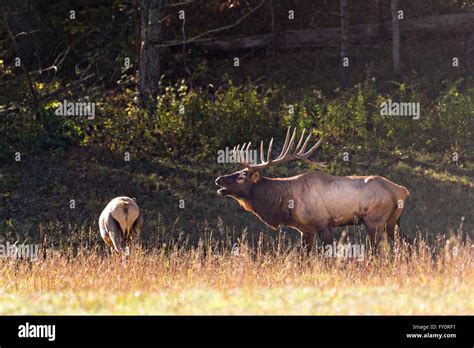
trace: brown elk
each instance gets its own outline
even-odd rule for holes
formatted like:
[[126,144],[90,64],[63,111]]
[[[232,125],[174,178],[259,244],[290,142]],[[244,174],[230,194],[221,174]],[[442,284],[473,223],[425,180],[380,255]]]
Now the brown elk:
[[[366,227],[371,245],[376,246],[380,240],[384,230],[393,239],[400,220],[409,191],[404,187],[396,184],[385,178],[378,176],[335,176],[322,172],[310,172],[287,178],[268,178],[261,175],[260,171],[272,165],[280,164],[298,159],[310,163],[322,165],[309,159],[321,143],[322,138],[310,149],[305,152],[311,136],[311,132],[303,143],[305,130],[295,148],[296,129],[291,133],[289,129],[280,155],[274,160],[271,156],[273,137],[269,144],[266,161],[264,157],[263,141],[260,145],[261,164],[248,161],[251,143],[235,147],[233,153],[244,166],[244,169],[228,175],[221,176],[214,181],[220,188],[217,193],[224,196],[229,196],[237,200],[244,209],[253,213],[263,222],[274,229],[284,226],[292,227],[301,233],[303,242],[309,253],[313,246],[316,232],[325,245],[333,243],[332,228],[363,223]],[[403,241],[411,242],[408,237],[399,234]]]

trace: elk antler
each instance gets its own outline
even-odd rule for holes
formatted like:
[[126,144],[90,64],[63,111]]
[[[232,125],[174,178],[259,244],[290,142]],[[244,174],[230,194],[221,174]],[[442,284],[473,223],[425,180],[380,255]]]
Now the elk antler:
[[306,153],[305,151],[311,136],[311,131],[303,144],[304,135],[306,130],[304,128],[300,139],[295,148],[295,141],[297,130],[295,127],[290,139],[291,130],[289,126],[287,131],[286,138],[281,153],[276,159],[272,160],[271,155],[272,150],[273,138],[271,138],[268,148],[266,161],[264,157],[264,146],[262,141],[260,145],[260,151],[261,163],[255,164],[251,164],[249,160],[249,150],[251,145],[250,141],[247,145],[245,142],[240,150],[240,145],[234,148],[234,153],[238,157],[238,161],[251,171],[260,170],[268,167],[274,164],[279,164],[291,161],[297,159],[304,160],[305,162],[324,166],[324,163],[315,162],[310,160],[309,158],[322,142],[322,138],[310,149]]

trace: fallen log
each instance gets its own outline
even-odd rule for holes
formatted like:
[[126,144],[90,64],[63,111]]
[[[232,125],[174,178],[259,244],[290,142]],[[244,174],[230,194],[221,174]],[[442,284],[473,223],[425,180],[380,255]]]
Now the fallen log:
[[[424,17],[412,19],[405,19],[400,21],[400,30],[402,35],[415,32],[418,33],[426,32],[430,33],[463,32],[474,30],[474,13],[462,13],[460,14],[452,14]],[[319,47],[340,46],[341,35],[339,27],[316,30],[288,30],[276,34],[276,46],[281,49],[300,48],[312,48]],[[270,34],[240,37],[231,37],[202,39],[194,41],[189,41],[185,44],[191,44],[211,50],[218,50],[227,51],[253,49],[265,47],[271,43],[271,39]],[[380,23],[369,24],[349,26],[348,31],[348,45],[367,44],[372,43],[377,39],[380,32]],[[182,45],[183,42],[174,41],[170,42],[165,42],[163,46],[171,46]],[[387,33],[391,33],[391,21],[383,24]]]

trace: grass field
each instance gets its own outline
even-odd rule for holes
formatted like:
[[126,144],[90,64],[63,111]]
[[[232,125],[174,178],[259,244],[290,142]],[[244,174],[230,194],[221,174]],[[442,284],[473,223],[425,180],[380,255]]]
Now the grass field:
[[[121,156],[95,149],[77,149],[51,155],[43,154],[3,166],[0,175],[0,242],[40,244],[47,248],[47,258],[31,262],[0,258],[0,313],[5,314],[405,314],[474,314],[473,219],[470,204],[474,198],[472,161],[458,167],[444,165],[440,155],[416,154],[410,159],[399,161],[395,155],[366,164],[362,160],[347,167],[339,165],[326,169],[332,174],[343,175],[376,173],[405,186],[411,191],[406,211],[402,217],[402,231],[412,237],[420,233],[425,240],[411,256],[402,250],[379,253],[376,258],[354,259],[326,258],[319,254],[306,261],[298,245],[298,233],[285,229],[276,233],[265,227],[255,216],[244,211],[233,200],[220,198],[216,193],[215,178],[234,169],[211,162],[197,163],[185,159],[173,160],[166,159],[138,160],[124,165]],[[97,224],[99,214],[111,198],[123,194],[137,198],[145,218],[145,226],[141,236],[142,246],[126,261],[108,254],[100,237]],[[269,171],[268,176],[283,177],[309,170],[305,167],[292,167]],[[356,231],[350,228],[335,231],[336,238],[340,238],[346,230],[354,243]],[[185,199],[186,209],[178,209],[179,199]],[[449,230],[459,236],[462,229],[464,238],[450,236]],[[76,208],[70,209],[70,199],[75,199]]]
[[19,261],[4,259],[0,261],[0,314],[472,314],[474,310],[474,284],[473,245],[470,239],[452,235],[449,239],[439,239],[429,247],[423,240],[411,252],[403,245],[385,243],[377,256],[366,257],[362,260],[324,257],[321,252],[308,257],[302,256],[300,246],[279,242],[260,241],[253,248],[245,240],[230,248],[213,241],[202,242],[196,247],[174,245],[148,251],[136,246],[132,249],[132,256],[127,259],[105,253],[99,249],[79,248],[76,254],[49,251],[37,261]]

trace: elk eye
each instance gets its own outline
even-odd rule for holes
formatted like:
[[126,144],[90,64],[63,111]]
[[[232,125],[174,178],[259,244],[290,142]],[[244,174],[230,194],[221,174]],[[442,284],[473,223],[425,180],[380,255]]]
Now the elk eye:
[[243,183],[245,180],[245,175],[239,175],[236,181],[238,181],[236,182],[240,184]]

